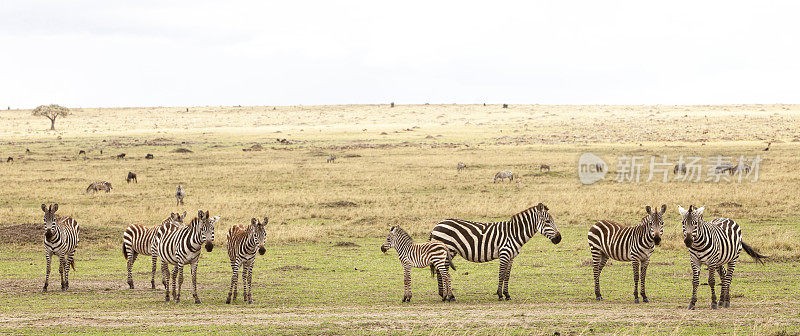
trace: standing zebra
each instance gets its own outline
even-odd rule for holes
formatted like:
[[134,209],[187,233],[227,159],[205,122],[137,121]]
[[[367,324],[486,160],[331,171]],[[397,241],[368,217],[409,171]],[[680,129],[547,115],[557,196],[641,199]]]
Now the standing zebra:
[[505,300],[510,300],[508,285],[513,260],[520,252],[521,247],[538,232],[550,240],[554,244],[558,244],[561,240],[561,235],[555,226],[552,216],[548,213],[548,209],[543,203],[539,204],[514,215],[507,221],[488,223],[481,223],[458,219],[449,219],[439,222],[433,229],[430,236],[431,240],[438,240],[448,245],[449,253],[451,258],[457,253],[467,260],[474,262],[485,262],[500,258],[499,273],[499,282],[497,291],[498,299],[502,301],[505,294]]
[[[764,263],[761,259],[768,257],[758,253],[742,240],[741,229],[735,221],[727,218],[717,218],[710,222],[704,221],[702,216],[705,207],[696,208],[691,204],[688,210],[678,206],[679,212],[682,216],[684,242],[689,251],[693,278],[692,283],[693,287],[691,300],[688,309],[693,311],[697,298],[697,290],[699,283],[700,269],[702,264],[707,265],[709,272],[708,284],[711,290],[711,309],[717,309],[717,303],[715,291],[714,274],[715,270],[719,273],[722,284],[719,307],[730,308],[730,287],[735,266],[741,249],[757,261]],[[727,270],[724,269],[727,264]]]
[[208,211],[204,212],[200,210],[196,218],[191,221],[189,225],[169,227],[162,237],[156,237],[158,254],[162,264],[161,268],[163,277],[162,282],[165,288],[165,301],[170,301],[169,282],[170,284],[168,265],[175,265],[172,275],[172,291],[176,304],[180,299],[180,292],[183,280],[183,265],[191,264],[194,303],[201,303],[197,294],[196,280],[198,264],[203,244],[208,252],[212,252],[214,237],[214,227]]
[[496,183],[499,178],[500,182],[504,181],[502,180],[504,179],[508,179],[509,183],[513,181],[514,180],[514,176],[513,172],[509,171],[502,171],[497,173],[496,173],[493,180],[493,183]]
[[182,226],[187,213],[185,211],[182,215],[177,213],[173,213],[159,225],[149,228],[140,224],[132,224],[128,226],[123,235],[123,244],[122,248],[123,254],[127,261],[127,279],[130,289],[134,288],[132,276],[132,268],[136,259],[139,254],[152,257],[151,285],[151,289],[156,289],[154,279],[157,268],[157,261],[158,257],[156,249],[157,236],[160,237],[172,226]]
[[228,244],[227,249],[233,272],[231,280],[231,285],[226,303],[230,304],[232,300],[236,300],[237,292],[238,269],[243,265],[242,278],[243,299],[248,303],[253,303],[251,292],[252,280],[252,271],[255,259],[256,249],[261,256],[267,251],[264,246],[265,242],[265,227],[268,222],[268,217],[264,217],[263,222],[259,221],[256,217],[251,219],[251,224],[246,228],[239,225],[235,225],[228,230],[227,239]]
[[186,195],[186,194],[181,185],[178,185],[178,186],[175,193],[176,201],[176,206],[184,204],[184,199]]
[[457,167],[457,171],[461,172],[460,171],[467,168],[466,164],[465,164],[462,162],[458,162]]
[[404,272],[404,296],[402,302],[410,302],[412,296],[411,289],[411,276],[410,272],[412,267],[420,268],[430,266],[432,277],[436,271],[439,293],[443,301],[455,301],[451,286],[451,280],[448,270],[448,266],[451,259],[447,245],[439,241],[432,240],[421,244],[414,243],[412,238],[403,230],[398,226],[392,226],[386,240],[381,246],[381,250],[384,254],[391,248],[395,248]]
[[647,214],[641,221],[640,225],[627,227],[618,224],[612,221],[601,220],[594,224],[588,232],[588,241],[592,257],[596,300],[602,300],[600,289],[600,273],[609,258],[620,261],[632,261],[634,280],[634,302],[639,303],[637,289],[641,266],[641,294],[643,302],[649,302],[646,293],[645,286],[646,272],[650,257],[654,250],[655,246],[660,244],[663,227],[663,215],[667,209],[665,203],[659,211],[652,211],[650,206],[645,207]]
[[79,239],[79,224],[72,217],[57,217],[58,204],[51,204],[48,208],[42,203],[41,208],[44,213],[43,219],[45,228],[44,238],[44,242],[46,253],[46,276],[42,292],[46,292],[48,287],[51,265],[51,259],[54,254],[59,257],[59,271],[61,278],[61,287],[62,291],[66,291],[69,287],[69,283],[68,279],[70,266],[75,271],[74,255]]

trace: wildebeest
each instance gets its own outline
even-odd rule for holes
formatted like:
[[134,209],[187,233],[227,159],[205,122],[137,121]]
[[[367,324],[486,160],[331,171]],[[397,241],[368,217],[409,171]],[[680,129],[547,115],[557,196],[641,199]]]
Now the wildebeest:
[[730,164],[723,164],[715,167],[715,174],[723,174],[725,173],[732,174],[734,166]]
[[28,154],[32,153],[31,152],[30,149],[26,148],[26,149],[25,153]]
[[769,151],[769,150],[771,143],[772,142],[768,142],[767,147],[762,150],[765,151]]
[[14,161],[13,157],[9,157],[11,156],[8,157],[6,162],[9,163],[13,162]]
[[79,155],[84,155],[84,156],[86,155],[86,151],[84,150],[80,150],[78,154]]
[[457,171],[462,171],[460,170],[466,169],[466,165],[462,162],[458,162],[457,167]]
[[181,185],[178,185],[178,186],[175,193],[176,201],[176,205],[179,205],[184,204],[184,199],[186,195],[186,194]]
[[676,164],[673,169],[673,172],[676,176],[679,172],[682,174],[686,174],[687,172],[687,168],[685,164],[681,163],[680,164]]
[[741,173],[745,173],[745,174],[749,173],[751,169],[750,165],[746,163],[741,163],[743,164],[738,164],[734,166],[731,170],[731,174]]
[[110,183],[106,181],[101,181],[99,182],[95,182],[89,185],[89,186],[86,190],[87,194],[91,192],[91,191],[98,192],[102,190],[103,190],[107,193],[111,191],[112,187],[111,183]]
[[326,162],[329,163],[334,163],[337,157],[335,155],[331,155],[327,158]]
[[550,172],[550,166],[546,164],[541,164],[540,167],[540,172],[547,170],[545,171]]
[[120,153],[122,154],[116,155],[116,158],[120,159],[124,159],[126,155],[125,153]]
[[145,159],[154,159],[154,155],[149,153],[145,156]]
[[504,108],[508,108],[508,104],[503,104],[502,107]]
[[502,180],[504,179],[508,179],[509,183],[510,182],[514,180],[514,176],[513,172],[509,171],[502,171],[497,173],[496,173],[493,180],[493,183],[496,183],[499,178],[500,182],[504,181]]
[[132,181],[136,183],[138,183],[137,176],[134,172],[129,172],[126,178],[126,182],[129,183]]

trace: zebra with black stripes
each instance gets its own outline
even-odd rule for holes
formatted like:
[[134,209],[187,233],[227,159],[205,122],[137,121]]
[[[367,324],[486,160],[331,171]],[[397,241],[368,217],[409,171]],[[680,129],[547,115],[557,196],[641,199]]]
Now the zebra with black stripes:
[[208,252],[212,252],[214,237],[214,227],[208,211],[199,210],[197,216],[187,225],[169,227],[162,237],[156,237],[158,255],[161,260],[162,266],[163,283],[165,290],[165,301],[170,301],[169,286],[170,282],[169,265],[174,265],[171,281],[174,300],[177,304],[180,299],[180,292],[183,280],[183,268],[186,264],[191,265],[193,296],[196,303],[200,303],[196,284],[198,264],[203,244]]
[[696,208],[691,204],[688,210],[679,206],[678,210],[682,217],[684,243],[688,248],[693,276],[692,283],[693,287],[691,300],[688,309],[693,311],[697,298],[697,290],[699,283],[700,269],[703,264],[707,265],[709,272],[708,284],[711,290],[711,309],[717,309],[717,300],[715,292],[715,282],[714,275],[715,271],[719,273],[721,282],[721,289],[719,307],[730,308],[730,287],[734,271],[741,249],[757,261],[763,263],[762,259],[768,257],[758,253],[742,240],[741,227],[734,221],[727,218],[718,218],[709,222],[703,220],[704,207]]
[[70,217],[57,217],[58,204],[52,204],[48,207],[42,203],[41,208],[44,213],[43,221],[45,230],[44,235],[44,244],[46,252],[46,276],[42,292],[46,292],[48,287],[51,268],[51,260],[53,255],[59,256],[59,271],[61,278],[61,287],[62,291],[66,291],[69,287],[69,268],[75,269],[74,254],[79,242],[79,235],[80,227],[76,220]]
[[550,239],[553,244],[558,244],[561,240],[561,234],[557,229],[547,207],[543,203],[539,204],[514,215],[507,221],[484,223],[458,219],[449,219],[439,222],[433,229],[430,236],[430,240],[438,240],[448,245],[449,253],[451,258],[457,253],[465,259],[474,262],[485,262],[499,258],[499,280],[497,292],[498,300],[510,300],[508,285],[513,260],[520,252],[522,246],[532,238],[537,232]]
[[602,220],[595,223],[589,230],[588,239],[592,260],[596,300],[603,300],[600,289],[600,274],[608,259],[632,262],[634,279],[634,303],[640,303],[637,291],[641,271],[641,294],[643,302],[649,302],[645,291],[646,273],[650,257],[654,250],[655,246],[660,244],[663,227],[663,216],[666,210],[665,203],[660,210],[652,211],[650,206],[645,207],[647,214],[641,221],[639,225],[626,227],[611,221]]
[[127,279],[130,289],[134,288],[132,276],[132,267],[138,255],[151,256],[152,261],[151,282],[151,289],[155,289],[155,277],[157,266],[158,255],[156,249],[156,236],[162,236],[171,226],[182,226],[187,213],[185,211],[182,215],[178,213],[173,213],[159,225],[149,228],[140,224],[132,224],[127,227],[123,235],[123,245],[122,247],[123,255],[127,261]]
[[230,304],[237,296],[237,284],[239,267],[242,267],[242,280],[243,298],[248,303],[253,303],[252,296],[252,271],[255,259],[256,251],[263,256],[265,252],[265,227],[268,222],[268,217],[264,217],[263,221],[259,221],[256,217],[251,219],[251,224],[246,228],[239,225],[235,225],[229,229],[227,236],[227,250],[233,272],[230,289],[226,303]]
[[451,278],[448,271],[448,268],[451,258],[448,247],[444,243],[434,240],[419,244],[414,243],[412,238],[404,230],[398,226],[394,226],[390,228],[386,241],[381,246],[381,251],[385,253],[392,248],[396,250],[404,272],[404,296],[402,302],[410,302],[412,296],[411,289],[411,276],[410,272],[412,267],[419,268],[430,266],[432,277],[436,272],[439,294],[443,301],[455,301],[451,286]]

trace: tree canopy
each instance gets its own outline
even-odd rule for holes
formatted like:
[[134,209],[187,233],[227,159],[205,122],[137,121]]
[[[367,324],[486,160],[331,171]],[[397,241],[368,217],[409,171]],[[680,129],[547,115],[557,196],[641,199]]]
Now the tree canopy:
[[51,130],[55,130],[54,124],[57,117],[62,116],[67,116],[70,114],[70,110],[68,108],[55,104],[48,105],[41,105],[35,108],[31,113],[35,116],[43,116],[48,118],[51,122]]

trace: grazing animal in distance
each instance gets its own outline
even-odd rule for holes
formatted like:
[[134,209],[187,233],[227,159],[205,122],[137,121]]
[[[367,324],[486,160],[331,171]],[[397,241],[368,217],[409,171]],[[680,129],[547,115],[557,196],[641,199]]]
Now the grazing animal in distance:
[[331,155],[327,158],[326,162],[329,163],[335,163],[335,161],[337,157],[335,155]]
[[26,148],[26,149],[25,153],[28,154],[32,153],[31,152],[30,149]]
[[730,164],[723,164],[715,167],[715,174],[726,174],[724,173],[732,174],[734,166]]
[[514,215],[507,221],[488,223],[482,223],[459,219],[449,219],[439,222],[433,229],[430,235],[430,240],[437,240],[447,244],[451,258],[457,253],[466,260],[479,263],[499,259],[499,280],[497,292],[498,300],[511,300],[508,291],[508,286],[513,260],[520,252],[523,245],[527,242],[538,232],[555,244],[561,243],[561,234],[557,229],[547,207],[540,203]]
[[9,156],[6,161],[8,163],[12,163],[14,161],[13,157],[11,157]]
[[762,150],[763,151],[769,151],[771,143],[772,142],[768,142],[767,147]]
[[126,182],[129,183],[132,181],[136,183],[138,183],[137,176],[134,172],[129,172],[126,178]]
[[420,268],[430,266],[432,277],[436,272],[439,294],[443,301],[455,301],[451,286],[451,279],[448,269],[451,258],[447,245],[439,241],[434,240],[419,244],[414,243],[412,238],[403,230],[398,226],[394,226],[390,228],[386,241],[381,245],[381,251],[385,253],[392,248],[396,249],[404,274],[404,296],[402,302],[410,302],[412,297],[411,288],[411,267]]
[[643,302],[649,302],[645,291],[646,273],[650,257],[654,250],[655,246],[660,244],[663,227],[663,215],[667,209],[665,203],[660,210],[652,211],[650,206],[645,207],[647,214],[637,226],[624,226],[612,221],[601,220],[595,223],[588,231],[588,242],[592,258],[596,300],[603,300],[600,289],[600,274],[608,259],[623,261],[632,261],[634,280],[634,302],[639,303],[637,287],[641,274],[641,294]]
[[154,155],[149,153],[145,156],[145,159],[154,159]]
[[116,158],[120,159],[124,159],[126,155],[125,153],[121,153],[121,154],[116,155]]
[[80,228],[78,223],[72,217],[57,217],[58,204],[51,204],[48,208],[42,203],[41,208],[44,213],[44,242],[46,253],[46,276],[42,292],[46,292],[48,287],[52,256],[57,255],[59,259],[59,271],[61,278],[61,287],[62,291],[66,291],[69,287],[69,268],[75,269],[74,255],[79,241],[79,234]]
[[177,213],[173,213],[159,225],[149,228],[140,224],[132,224],[127,227],[123,235],[123,255],[127,261],[127,279],[130,289],[134,288],[132,276],[132,267],[138,255],[151,256],[152,261],[151,282],[151,289],[155,289],[155,275],[157,268],[157,263],[158,257],[156,249],[157,237],[161,237],[170,227],[177,226],[182,226],[187,213],[185,211],[182,215]]
[[86,151],[84,150],[80,150],[78,154],[78,155],[82,155],[86,156]]
[[514,176],[513,172],[509,171],[502,171],[497,173],[496,173],[493,180],[493,183],[496,183],[498,179],[499,179],[501,183],[504,179],[508,179],[509,182],[512,182],[514,180]]
[[457,167],[457,171],[460,171],[465,169],[468,167],[462,162],[458,162]]
[[113,188],[110,182],[104,181],[99,181],[101,182],[97,182],[91,183],[88,188],[87,186],[86,192],[87,194],[93,191],[94,192],[104,191],[108,194]]
[[214,233],[214,227],[208,212],[200,210],[197,216],[187,225],[170,227],[165,231],[163,236],[156,237],[158,255],[161,260],[162,268],[163,283],[165,290],[165,301],[170,302],[169,286],[170,282],[169,265],[174,265],[171,280],[174,302],[178,303],[180,299],[180,293],[183,280],[183,269],[185,265],[191,265],[193,296],[196,303],[201,303],[197,291],[197,272],[199,259],[203,245],[208,252],[213,251]]
[[744,173],[745,174],[749,173],[751,169],[750,165],[746,163],[741,163],[743,164],[738,164],[734,166],[731,170],[731,174],[735,174],[739,173],[740,174]]
[[178,185],[178,186],[175,193],[176,201],[177,205],[175,206],[184,204],[184,199],[186,195],[185,191],[184,190],[181,185]]
[[227,250],[233,272],[230,288],[226,303],[230,304],[232,300],[236,300],[237,294],[237,287],[238,273],[240,266],[242,269],[242,280],[243,298],[248,303],[253,303],[252,296],[252,272],[255,260],[256,251],[262,256],[266,251],[264,246],[265,242],[265,227],[268,222],[268,217],[264,217],[263,221],[259,221],[256,217],[251,219],[251,224],[246,228],[239,225],[235,225],[229,229],[227,236],[228,245]]
[[757,261],[763,263],[762,259],[769,257],[760,254],[742,240],[741,227],[734,221],[727,218],[718,218],[711,221],[704,221],[703,216],[704,207],[696,208],[691,204],[688,210],[679,206],[678,210],[682,217],[684,243],[688,249],[693,276],[692,281],[692,295],[688,309],[694,311],[697,298],[697,291],[702,264],[706,264],[709,271],[708,285],[711,291],[711,309],[717,309],[717,298],[715,292],[714,272],[719,273],[722,284],[719,307],[730,308],[730,285],[732,281],[733,274],[741,249]]
[[545,171],[550,172],[550,166],[546,164],[541,164],[540,167],[540,172]]
[[676,174],[680,173],[684,175],[687,173],[687,168],[685,164],[681,163],[680,164],[676,164],[673,169],[673,174],[678,175]]

